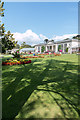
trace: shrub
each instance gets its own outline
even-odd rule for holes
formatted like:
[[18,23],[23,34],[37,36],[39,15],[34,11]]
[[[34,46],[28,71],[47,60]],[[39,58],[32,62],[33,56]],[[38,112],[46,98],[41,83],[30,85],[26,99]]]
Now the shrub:
[[20,58],[20,55],[19,50],[12,54],[14,57],[15,58]]
[[66,48],[66,52],[68,52],[68,48]]
[[45,47],[43,46],[42,45],[41,52],[44,52],[45,51]]

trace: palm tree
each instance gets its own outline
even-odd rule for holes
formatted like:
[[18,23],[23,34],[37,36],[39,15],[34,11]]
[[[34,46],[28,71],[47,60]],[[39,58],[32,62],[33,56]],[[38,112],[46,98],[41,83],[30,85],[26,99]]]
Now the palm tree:
[[45,39],[44,42],[47,43],[48,41],[48,39]]
[[54,42],[54,40],[50,40],[53,42]]

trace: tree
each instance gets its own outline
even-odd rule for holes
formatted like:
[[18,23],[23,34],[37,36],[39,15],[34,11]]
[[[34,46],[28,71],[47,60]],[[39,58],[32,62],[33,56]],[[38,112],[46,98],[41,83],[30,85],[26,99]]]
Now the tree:
[[61,50],[61,45],[58,46],[58,51]]
[[5,33],[5,31],[4,24],[3,24],[1,25],[0,26],[0,36],[3,37]]
[[0,54],[2,51],[2,38],[4,37],[5,29],[4,30],[4,25],[3,23],[0,27]]
[[3,17],[4,16],[4,12],[2,12],[6,9],[3,9],[4,2],[1,2],[1,0],[0,1],[0,16]]
[[1,38],[2,48],[2,53],[5,53],[7,51],[5,50],[10,50],[14,48],[16,46],[17,42],[16,40],[16,43],[14,37],[13,39],[13,34],[10,33],[10,31],[8,31],[7,34],[4,34],[4,37]]
[[66,48],[66,52],[68,52],[68,48]]
[[26,42],[24,42],[22,43],[20,48],[22,49],[23,48],[31,48],[31,45],[26,44]]
[[[5,32],[4,24],[1,25],[0,23],[0,37],[1,35],[0,42],[0,50],[3,54],[4,52],[5,54],[6,50],[10,50],[16,46],[17,40],[16,43],[13,37],[13,33],[12,35],[9,30],[6,35]],[[4,3],[3,1],[2,4],[0,0],[0,16],[3,17],[4,16],[4,12],[2,11],[4,11],[3,7]],[[2,51],[1,49],[2,47]],[[1,22],[1,21],[0,20],[0,22]]]
[[34,46],[31,46],[31,48],[35,48],[35,44]]
[[78,36],[74,36],[73,39],[77,39],[80,40],[80,35],[76,35]]
[[44,42],[47,43],[48,43],[48,39],[45,39]]
[[20,45],[18,44],[16,44],[15,49],[20,49]]
[[21,44],[21,48],[25,48],[26,44],[26,42],[24,42]]
[[54,42],[54,40],[50,40],[53,42]]
[[[0,0],[0,16],[3,17],[4,16],[4,12],[2,12],[6,9],[3,9],[4,2],[2,2],[2,4]],[[1,24],[1,20],[0,22],[0,36],[3,36],[5,31],[4,28],[4,24]]]
[[42,45],[41,52],[44,52],[45,51],[45,47],[43,46]]
[[[1,20],[0,23],[0,52],[2,52],[2,46],[1,39],[4,35],[5,29],[4,28],[4,24],[1,24]],[[4,9],[3,8],[4,2],[1,2],[1,0],[0,1],[0,17],[3,17],[4,15],[4,11],[3,13]]]

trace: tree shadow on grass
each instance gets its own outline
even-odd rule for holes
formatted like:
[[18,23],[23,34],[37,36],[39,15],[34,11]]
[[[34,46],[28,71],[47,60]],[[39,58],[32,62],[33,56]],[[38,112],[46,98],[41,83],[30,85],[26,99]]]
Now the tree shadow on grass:
[[[52,98],[59,107],[62,112],[64,119],[67,115],[67,117],[70,117],[71,113],[67,113],[69,109],[69,112],[73,113],[72,116],[76,118],[76,114],[77,112],[78,116],[80,116],[80,112],[78,104],[78,97],[79,95],[77,85],[78,80],[77,75],[78,74],[71,71],[69,70],[77,70],[78,65],[73,65],[72,63],[68,62],[59,61],[51,59],[52,60],[43,60],[37,59],[35,62],[24,66],[21,66],[21,68],[16,68],[16,70],[3,73],[3,79],[5,78],[6,83],[5,83],[3,87],[2,98],[3,103],[2,112],[3,118],[10,118],[14,119],[18,114],[25,103],[29,99],[33,92],[37,97],[37,95],[35,92],[35,90],[40,91],[46,91]],[[35,109],[34,106],[36,102],[37,104],[37,100],[35,100],[27,105],[28,108],[26,110],[28,113],[33,110]],[[61,98],[59,99],[54,96],[54,94],[56,94],[60,96]],[[21,110],[21,118],[24,118],[23,112]],[[62,105],[65,104],[66,104],[67,107],[65,109],[65,105]],[[7,81],[9,83],[6,85]],[[33,115],[31,115],[35,117],[37,116]],[[39,95],[38,98],[39,100]],[[6,73],[6,77],[5,75]],[[61,103],[63,102],[63,104]],[[44,104],[43,102],[42,104]],[[74,112],[76,111],[76,113]],[[66,64],[63,64],[64,63]],[[45,79],[46,78],[48,79]]]

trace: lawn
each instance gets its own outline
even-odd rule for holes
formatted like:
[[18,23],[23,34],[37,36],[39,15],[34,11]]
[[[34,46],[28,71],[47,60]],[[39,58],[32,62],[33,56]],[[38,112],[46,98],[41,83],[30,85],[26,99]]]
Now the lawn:
[[3,66],[2,69],[2,112],[3,118],[13,118],[11,119],[18,118],[74,118],[74,119],[79,117],[80,113],[79,105],[79,101],[78,82],[78,56],[74,54],[71,55],[65,54],[64,55],[52,57],[39,58],[35,59],[35,58],[32,59],[32,63],[23,65]]

